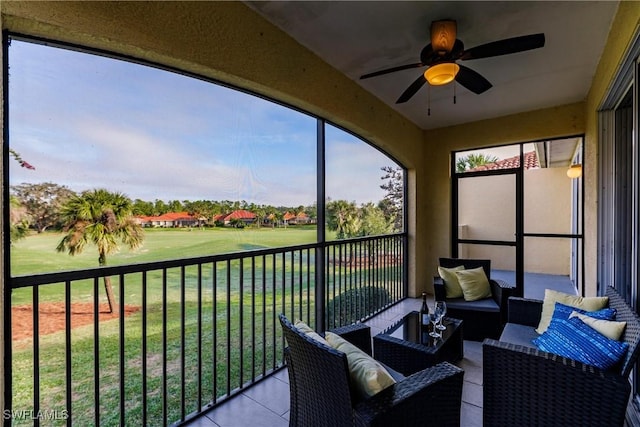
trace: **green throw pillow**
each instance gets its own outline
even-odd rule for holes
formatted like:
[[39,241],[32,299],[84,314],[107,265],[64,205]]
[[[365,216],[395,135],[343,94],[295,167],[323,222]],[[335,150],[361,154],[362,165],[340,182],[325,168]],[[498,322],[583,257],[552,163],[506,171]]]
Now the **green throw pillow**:
[[360,395],[364,398],[372,396],[395,383],[395,381],[388,372],[381,364],[354,345],[345,340],[341,337],[331,332],[326,332],[326,339],[333,348],[346,354],[352,383]]
[[568,294],[562,292],[546,289],[543,304],[540,322],[536,331],[539,334],[545,333],[551,321],[555,308],[555,303],[558,302],[562,304],[587,311],[595,311],[604,308],[608,305],[608,297],[584,297]]
[[455,272],[462,290],[464,299],[467,301],[474,301],[489,297],[491,296],[491,288],[487,277],[482,266],[474,269],[462,270]]
[[330,346],[328,342],[321,336],[311,328],[304,322],[300,320],[297,320],[294,325],[298,330],[305,334],[309,337],[325,345]]
[[614,340],[620,340],[626,326],[626,322],[603,320],[605,319],[598,319],[573,311],[569,317],[577,317],[589,326],[608,338]]
[[439,266],[438,271],[439,276],[443,279],[446,292],[446,298],[459,298],[463,296],[463,292],[455,272],[460,271],[466,268],[462,265],[451,268],[447,268]]

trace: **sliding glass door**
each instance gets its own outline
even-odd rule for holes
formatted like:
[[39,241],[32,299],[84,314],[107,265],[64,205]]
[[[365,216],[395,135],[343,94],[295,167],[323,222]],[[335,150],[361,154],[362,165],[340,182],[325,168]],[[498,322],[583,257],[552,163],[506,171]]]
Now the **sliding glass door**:
[[[638,134],[640,119],[640,87],[638,83],[640,76],[640,38],[635,38],[599,111],[598,202],[598,291],[602,294],[607,286],[613,286],[638,312],[640,305],[640,151],[638,147]],[[636,366],[632,375],[633,392],[627,415],[630,425],[640,424],[640,366]]]

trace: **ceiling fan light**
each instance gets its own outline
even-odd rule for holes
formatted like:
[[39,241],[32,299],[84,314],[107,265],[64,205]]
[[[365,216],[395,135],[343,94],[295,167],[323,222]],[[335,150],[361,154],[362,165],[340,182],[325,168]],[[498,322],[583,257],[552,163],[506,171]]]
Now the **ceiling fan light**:
[[430,67],[425,71],[424,75],[429,84],[437,86],[438,85],[443,85],[449,83],[454,80],[460,68],[456,63],[452,62],[445,62]]
[[457,25],[455,20],[441,20],[432,22],[431,27],[431,42],[433,51],[443,55],[450,52],[453,48],[456,39]]

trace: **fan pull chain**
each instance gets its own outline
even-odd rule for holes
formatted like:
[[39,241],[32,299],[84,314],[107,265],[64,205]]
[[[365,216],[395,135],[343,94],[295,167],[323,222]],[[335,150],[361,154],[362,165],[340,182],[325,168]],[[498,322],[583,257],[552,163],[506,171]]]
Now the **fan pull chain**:
[[430,103],[430,94],[431,88],[430,90],[431,85],[429,83],[428,85],[428,116],[432,115],[431,114]]

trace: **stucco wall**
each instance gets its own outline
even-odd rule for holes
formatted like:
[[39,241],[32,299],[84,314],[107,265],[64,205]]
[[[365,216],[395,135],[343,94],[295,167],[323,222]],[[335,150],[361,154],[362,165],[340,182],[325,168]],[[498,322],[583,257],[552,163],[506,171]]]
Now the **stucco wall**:
[[597,199],[598,177],[597,173],[598,161],[598,119],[597,112],[603,101],[628,48],[633,39],[634,34],[638,34],[640,23],[640,2],[634,1],[620,2],[604,51],[599,62],[585,105],[585,159],[583,163],[583,169],[585,173],[585,227],[588,239],[585,249],[586,291],[587,295],[595,295],[597,291]]
[[[468,239],[513,241],[515,230],[515,175],[502,175],[463,179],[459,181],[459,222],[465,226],[459,230],[459,237]],[[524,197],[525,211],[524,216],[525,232],[571,234],[571,180],[567,177],[565,168],[542,168],[525,171],[524,186]],[[571,239],[546,239],[528,236],[525,240],[524,272],[569,275],[571,262]],[[515,270],[515,247],[508,248],[486,245],[461,245],[459,256],[473,258],[491,258],[493,268],[504,270]]]
[[501,175],[499,176],[492,176],[469,178],[459,180],[458,212],[460,224],[466,225],[465,235],[468,239],[491,240],[513,240],[515,231],[515,175]]
[[[543,168],[525,171],[524,178],[524,232],[531,233],[572,234],[572,180],[566,176],[566,168]],[[540,273],[559,275],[569,275],[571,264],[571,239],[526,237],[524,243],[525,272]]]

